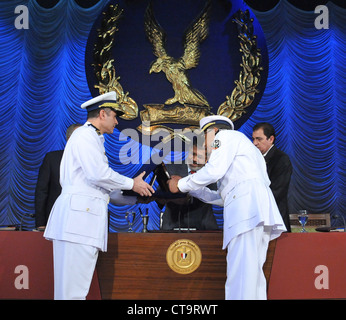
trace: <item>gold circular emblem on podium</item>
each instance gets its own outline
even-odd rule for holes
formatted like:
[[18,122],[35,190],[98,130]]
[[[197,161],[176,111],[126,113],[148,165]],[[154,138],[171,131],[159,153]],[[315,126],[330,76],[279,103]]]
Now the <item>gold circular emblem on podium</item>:
[[168,249],[166,253],[166,260],[169,267],[175,272],[181,274],[189,274],[195,271],[199,266],[202,260],[202,254],[200,249],[196,243],[190,240],[186,239],[179,239],[171,244]]

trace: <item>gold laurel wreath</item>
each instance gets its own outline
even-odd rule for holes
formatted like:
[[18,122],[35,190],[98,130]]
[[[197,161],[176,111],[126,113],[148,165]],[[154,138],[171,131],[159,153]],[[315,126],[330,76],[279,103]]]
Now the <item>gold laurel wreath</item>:
[[128,96],[129,92],[125,93],[119,81],[121,78],[116,76],[115,68],[113,65],[114,59],[111,59],[111,50],[114,44],[114,38],[115,34],[118,30],[117,26],[118,22],[122,15],[123,10],[118,8],[118,5],[110,5],[107,11],[102,13],[104,16],[101,27],[98,31],[98,38],[96,43],[94,46],[94,69],[95,75],[98,80],[98,84],[94,87],[99,89],[99,93],[103,94],[107,92],[114,91],[117,93],[117,102],[122,105],[125,113],[120,117],[127,120],[132,120],[138,116],[138,107],[135,101]]
[[256,88],[260,81],[260,73],[263,69],[261,66],[261,55],[260,50],[257,46],[256,36],[253,35],[253,19],[251,18],[248,9],[244,12],[240,10],[235,15],[233,22],[237,23],[239,33],[238,37],[240,40],[240,51],[243,53],[242,58],[242,62],[240,65],[242,68],[239,75],[239,79],[235,81],[236,86],[230,96],[226,96],[226,101],[219,106],[217,114],[225,116],[232,120],[233,122],[239,119],[246,112],[246,108],[251,105],[255,98],[255,94],[259,92]]

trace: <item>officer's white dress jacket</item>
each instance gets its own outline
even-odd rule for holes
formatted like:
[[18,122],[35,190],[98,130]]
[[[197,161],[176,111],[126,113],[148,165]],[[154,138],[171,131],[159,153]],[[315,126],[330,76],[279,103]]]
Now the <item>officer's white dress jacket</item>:
[[[188,176],[179,180],[178,187],[181,192],[190,192],[190,194],[208,203],[224,206],[224,234],[223,247],[225,249],[231,239],[240,234],[251,230],[257,226],[262,225],[271,227],[271,239],[278,237],[282,232],[286,230],[274,198],[272,193],[269,187],[270,181],[267,174],[265,160],[260,152],[245,135],[240,132],[231,130],[221,130],[216,135],[213,144],[214,148],[206,165],[193,175]],[[204,186],[206,186],[217,181],[218,191],[212,191]]]
[[93,246],[103,251],[107,250],[108,224],[108,209],[109,195],[112,191],[120,189],[125,190],[131,190],[133,186],[133,179],[124,176],[116,172],[109,167],[107,158],[105,152],[103,135],[99,135],[93,127],[87,122],[81,127],[75,130],[66,145],[62,159],[60,169],[60,183],[62,187],[62,191],[55,203],[50,214],[44,235],[44,237],[50,240],[61,240],[84,244]]

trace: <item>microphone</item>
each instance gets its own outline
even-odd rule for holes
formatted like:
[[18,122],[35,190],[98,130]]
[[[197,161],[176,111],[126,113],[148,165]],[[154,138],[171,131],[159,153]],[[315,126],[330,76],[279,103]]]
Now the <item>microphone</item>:
[[22,215],[19,226],[19,229],[17,230],[22,231],[23,225],[22,226],[23,222],[24,217],[28,216],[32,218],[33,218],[37,215],[33,214],[29,214],[25,213],[26,214]]
[[187,210],[187,232],[190,232],[190,206],[192,206],[193,202],[193,197],[191,197],[188,199]]
[[160,231],[162,229],[163,219],[164,212],[161,210],[160,215]]
[[181,205],[179,205],[178,218],[178,231],[180,234],[181,230]]
[[343,215],[335,214],[334,213],[332,217],[335,219],[339,219],[341,218],[343,220],[344,232],[346,232],[346,223],[345,219]]

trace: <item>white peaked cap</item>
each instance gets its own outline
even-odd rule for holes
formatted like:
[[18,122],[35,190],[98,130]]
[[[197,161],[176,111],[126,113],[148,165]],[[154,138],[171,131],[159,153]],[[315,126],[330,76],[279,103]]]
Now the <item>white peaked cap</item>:
[[228,118],[224,116],[218,115],[211,115],[213,116],[208,116],[201,119],[200,122],[200,129],[201,131],[205,131],[208,128],[214,125],[221,124],[229,125],[230,129],[234,130],[234,126],[232,121]]
[[110,108],[117,112],[118,117],[119,116],[123,114],[124,114],[124,110],[122,106],[122,105],[117,103],[117,95],[115,91],[111,91],[98,96],[91,99],[83,103],[81,106],[82,109],[86,109],[89,112],[96,109],[104,107]]

